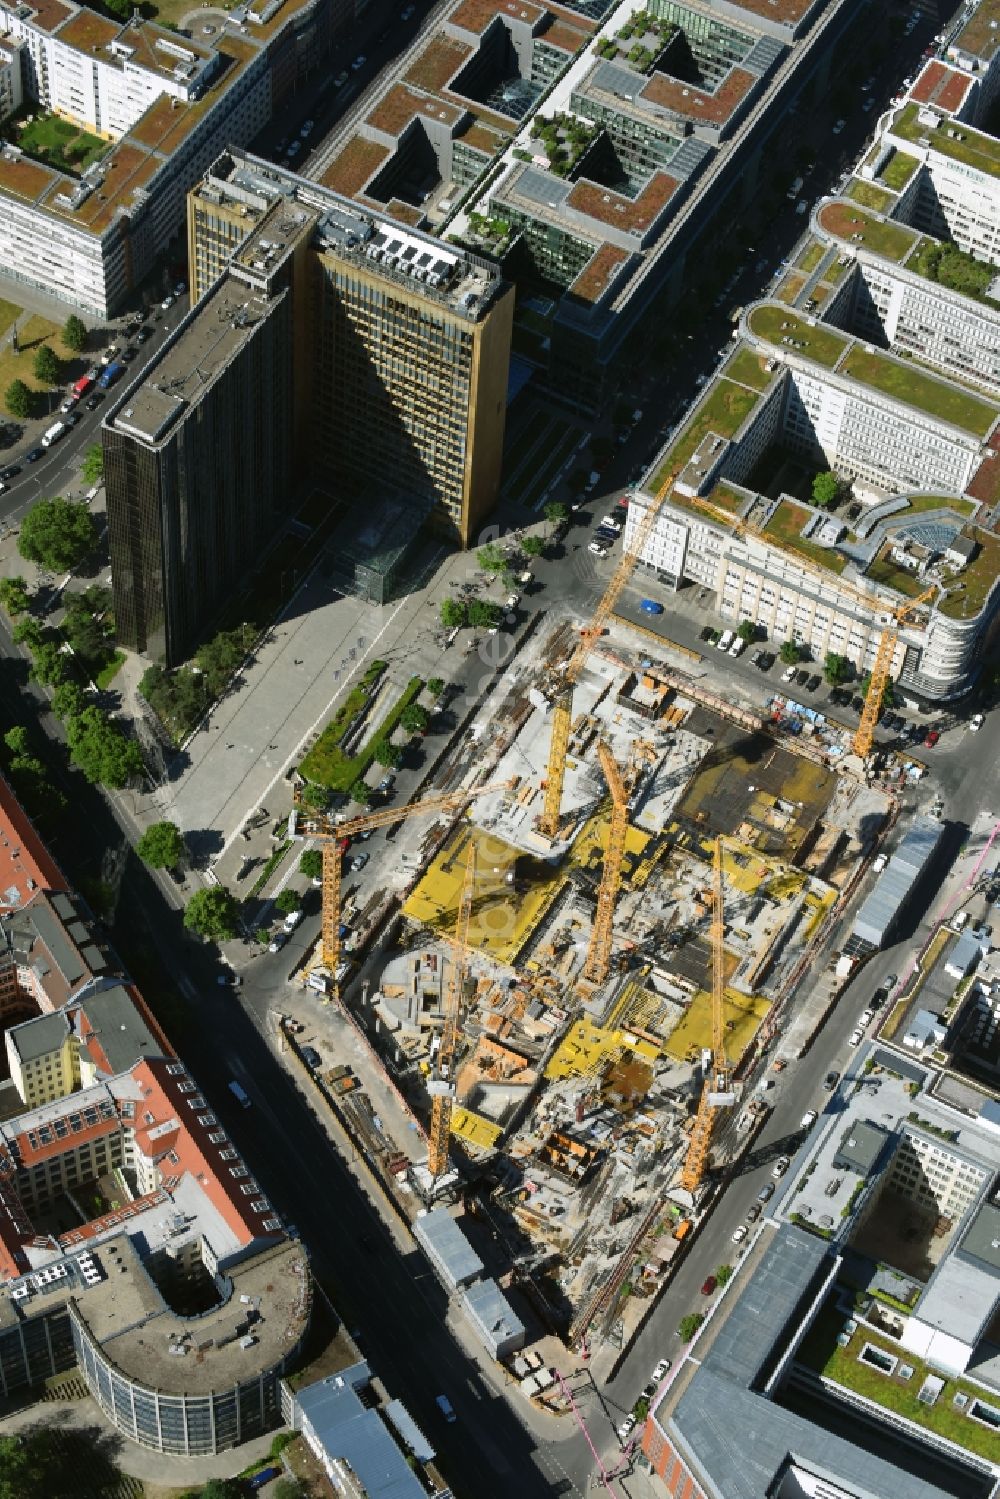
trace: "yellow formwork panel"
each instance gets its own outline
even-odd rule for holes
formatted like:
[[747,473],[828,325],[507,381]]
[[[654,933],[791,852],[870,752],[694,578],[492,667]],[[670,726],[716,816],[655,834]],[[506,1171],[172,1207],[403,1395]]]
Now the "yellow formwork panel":
[[458,1107],[452,1109],[450,1130],[452,1134],[461,1138],[467,1143],[479,1149],[488,1150],[493,1148],[502,1131],[500,1126],[472,1111]]
[[635,1042],[628,1031],[597,1026],[586,1016],[575,1021],[545,1069],[545,1077],[551,1081],[577,1076],[596,1076],[608,1058],[626,1047],[636,1055],[653,1062],[659,1054],[659,1048],[646,1041]]
[[[607,848],[610,825],[610,811],[605,811],[590,819],[584,826],[574,843],[569,856],[569,863],[584,870],[603,863],[603,858]],[[626,834],[625,851],[627,855],[641,856],[651,841],[651,835],[629,824]]]
[[494,957],[500,963],[510,963],[543,916],[565,878],[559,870],[546,877],[537,861],[532,862],[532,878],[515,890],[506,880],[518,860],[525,858],[518,849],[480,828],[462,827],[437,856],[404,904],[403,912],[410,919],[448,935],[454,931],[466,865],[468,844],[471,838],[476,845],[476,871],[468,939],[470,947]]
[[[727,1057],[732,1065],[737,1063],[771,1008],[771,1001],[761,996],[748,996],[727,987],[724,998],[725,1042]],[[712,1045],[711,997],[705,990],[699,990],[681,1019],[664,1044],[663,1051],[674,1060],[681,1061],[691,1058]]]

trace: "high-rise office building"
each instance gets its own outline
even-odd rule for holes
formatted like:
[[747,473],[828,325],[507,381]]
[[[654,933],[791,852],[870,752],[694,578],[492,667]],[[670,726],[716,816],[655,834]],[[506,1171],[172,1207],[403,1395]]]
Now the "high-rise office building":
[[190,653],[269,540],[290,480],[292,385],[291,298],[284,287],[263,295],[234,277],[226,277],[184,323],[105,425],[104,439],[110,546],[118,637],[128,647],[174,665]]
[[[189,260],[194,308],[137,385],[125,394],[105,421],[106,479],[116,613],[122,643],[173,665],[189,654],[268,541],[296,483],[309,479],[348,510],[341,536],[355,535],[351,562],[364,572],[366,554],[397,557],[424,524],[468,546],[498,496],[514,293],[494,265],[365,211],[328,190],[233,150],[217,162],[189,199]],[[364,592],[381,601],[389,587],[375,563]]]

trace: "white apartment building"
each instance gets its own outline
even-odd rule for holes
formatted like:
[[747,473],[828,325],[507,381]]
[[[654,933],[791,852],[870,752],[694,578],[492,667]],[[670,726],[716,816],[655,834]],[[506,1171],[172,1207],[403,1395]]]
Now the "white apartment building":
[[23,101],[23,75],[22,62],[23,46],[15,40],[5,39],[0,45],[0,121],[19,109]]
[[914,190],[907,194],[907,221],[939,238],[948,238],[983,262],[1000,264],[1000,142],[932,106],[909,102],[896,111],[883,135],[883,143],[921,161],[924,169]]
[[74,121],[103,137],[114,140],[126,133],[162,94],[188,103],[201,95],[220,62],[215,50],[139,19],[123,25],[85,10],[67,0],[58,0],[58,6],[33,4],[31,0],[15,6],[0,1],[0,36],[24,43],[29,93],[45,108]]

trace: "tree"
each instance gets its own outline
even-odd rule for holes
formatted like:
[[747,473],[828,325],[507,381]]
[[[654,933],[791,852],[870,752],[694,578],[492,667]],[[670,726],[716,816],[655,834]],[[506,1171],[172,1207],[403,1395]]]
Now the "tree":
[[504,551],[496,542],[490,542],[477,551],[477,561],[481,570],[485,572],[496,573],[502,572],[506,566],[506,556]]
[[53,386],[59,382],[61,375],[61,368],[60,361],[50,346],[44,344],[36,350],[33,365],[33,372],[36,380],[45,385]]
[[832,686],[838,685],[847,679],[850,671],[850,667],[847,658],[839,654],[831,652],[824,657],[823,674],[827,683]]
[[67,722],[66,733],[72,760],[83,772],[89,781],[117,789],[123,788],[142,773],[143,763],[139,744],[128,738],[95,706],[91,706]]
[[733,1275],[733,1267],[727,1263],[723,1263],[717,1267],[714,1273],[718,1286],[724,1286]]
[[440,697],[444,690],[445,685],[444,680],[438,677],[435,677],[428,680],[426,684],[426,689],[430,696],[436,699]]
[[195,892],[188,902],[183,919],[186,928],[209,940],[225,940],[234,937],[238,930],[238,903],[226,887],[220,885],[206,888]]
[[682,1341],[686,1343],[692,1340],[704,1320],[704,1315],[700,1313],[692,1313],[682,1318],[677,1330]]
[[370,802],[373,794],[371,786],[362,778],[358,778],[351,785],[349,792],[351,800],[363,806],[367,806]]
[[[892,679],[887,679],[883,690],[880,710],[892,707],[895,702]],[[860,685],[861,696],[867,700],[871,686],[871,673],[864,673]]]
[[752,642],[756,637],[757,629],[756,624],[750,620],[744,620],[739,625],[736,633],[741,640],[748,644]]
[[[0,1499],[54,1499],[58,1496],[75,1495],[85,1491],[94,1494],[111,1494],[120,1491],[123,1477],[113,1461],[119,1440],[114,1432],[91,1425],[74,1428],[47,1422],[23,1428],[17,1435],[0,1437]],[[83,1473],[87,1479],[81,1483]]]
[[240,664],[246,653],[244,643],[244,631],[238,630],[222,631],[198,649],[195,659],[205,676],[210,692],[215,695],[222,691],[232,674]]
[[789,639],[782,644],[780,650],[780,660],[786,664],[791,665],[798,663],[801,658],[801,648],[796,641]]
[[22,725],[15,725],[3,735],[4,742],[13,756],[24,756],[30,753],[30,743],[27,731]]
[[311,782],[306,784],[301,793],[301,798],[304,803],[315,810],[322,812],[329,809],[331,798],[330,791],[325,787],[315,782]]
[[299,863],[299,872],[311,880],[320,878],[322,874],[322,852],[318,849],[307,849],[302,853]]
[[45,637],[45,630],[41,622],[32,616],[24,616],[14,627],[12,631],[12,638],[16,644],[25,644],[31,652],[36,650]]
[[483,628],[493,628],[499,625],[501,614],[500,606],[490,601],[480,600],[473,600],[469,609],[469,621],[472,626]]
[[83,605],[75,603],[68,608],[63,624],[63,631],[73,648],[92,671],[99,670],[110,655],[110,642],[105,628]]
[[263,946],[268,946],[270,939],[270,932],[268,928],[260,925],[255,931],[254,936],[256,941]]
[[276,1481],[273,1492],[273,1499],[306,1499],[305,1491],[297,1478],[286,1475]]
[[429,715],[426,709],[415,703],[410,703],[401,713],[399,722],[404,729],[412,733],[422,732],[429,726]]
[[34,403],[33,393],[22,379],[14,379],[5,390],[4,402],[9,413],[16,418],[23,420],[30,416]]
[[837,474],[832,471],[822,471],[815,475],[812,484],[812,493],[813,501],[818,507],[827,508],[835,503],[841,493],[841,482]]
[[55,641],[50,639],[42,639],[33,651],[31,674],[40,683],[54,688],[64,681],[70,671],[68,658]]
[[65,721],[82,713],[87,704],[87,695],[78,682],[71,680],[63,680],[55,686],[52,701],[52,708],[57,717]]
[[90,486],[96,485],[102,481],[104,476],[104,454],[103,447],[99,442],[89,446],[85,454],[81,468],[82,481]]
[[461,627],[465,625],[467,612],[465,604],[459,600],[451,598],[445,598],[440,605],[440,617],[442,625],[447,628]]
[[302,897],[300,893],[290,887],[286,887],[277,896],[275,900],[275,907],[282,914],[287,916],[301,909],[302,905]]
[[556,526],[566,521],[569,517],[570,512],[568,506],[562,501],[549,501],[543,507],[543,514],[546,520],[551,526]]
[[27,609],[30,599],[30,592],[25,579],[20,575],[0,580],[0,604],[12,619]]
[[88,341],[88,335],[86,327],[80,318],[74,314],[70,314],[63,326],[61,335],[63,344],[74,353],[80,353],[85,349]]
[[521,543],[521,549],[525,555],[530,558],[534,558],[543,555],[545,548],[545,542],[541,537],[535,536],[528,536],[523,539]]
[[165,820],[153,824],[145,831],[136,846],[136,851],[141,859],[152,868],[159,869],[175,868],[181,864],[186,854],[186,846],[180,829],[171,821]]
[[378,742],[375,748],[374,757],[377,764],[383,768],[392,770],[398,768],[402,758],[402,750],[397,746],[392,744],[387,738],[383,737]]
[[18,549],[21,556],[55,572],[64,572],[73,568],[93,550],[97,537],[96,526],[87,505],[57,497],[50,500],[38,501],[25,515],[18,540]]

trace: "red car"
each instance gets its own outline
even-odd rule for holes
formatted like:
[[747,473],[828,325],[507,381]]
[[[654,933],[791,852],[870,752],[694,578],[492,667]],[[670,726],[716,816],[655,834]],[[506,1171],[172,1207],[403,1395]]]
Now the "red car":
[[923,742],[929,747],[933,747],[938,741],[940,737],[940,732],[935,729],[929,729],[925,731]]
[[711,1295],[717,1287],[717,1281],[715,1275],[709,1275],[701,1287],[701,1293],[704,1295]]

